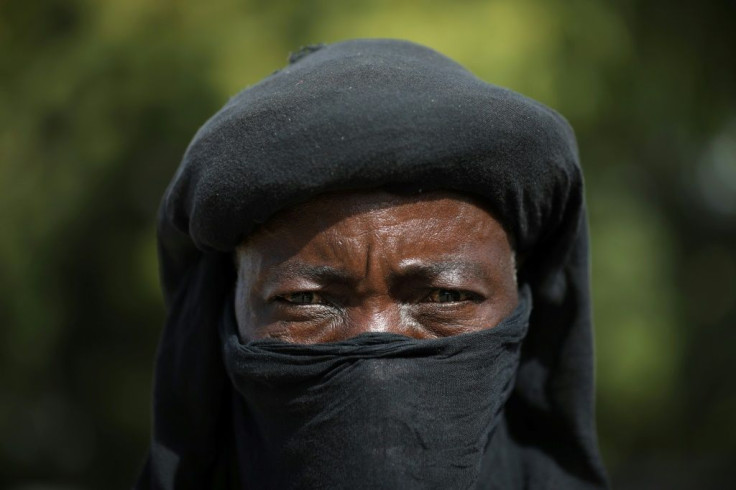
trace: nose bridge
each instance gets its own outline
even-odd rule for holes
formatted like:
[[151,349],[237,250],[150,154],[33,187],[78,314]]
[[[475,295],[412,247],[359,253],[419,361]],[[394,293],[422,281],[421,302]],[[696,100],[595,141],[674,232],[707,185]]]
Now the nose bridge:
[[362,333],[377,332],[397,333],[400,329],[400,306],[390,294],[387,279],[390,268],[387,253],[390,249],[385,246],[382,235],[375,233],[366,233],[361,236],[363,241],[362,278],[355,291],[357,301],[350,310],[349,315],[352,334],[357,335]]
[[351,308],[349,312],[349,321],[351,329],[353,335],[364,333],[374,332],[399,333],[403,330],[402,326],[400,305],[387,297],[383,297],[365,301]]

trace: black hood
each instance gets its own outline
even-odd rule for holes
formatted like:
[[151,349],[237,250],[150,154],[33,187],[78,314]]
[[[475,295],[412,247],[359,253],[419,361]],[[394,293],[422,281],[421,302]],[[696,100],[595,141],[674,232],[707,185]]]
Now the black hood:
[[[153,443],[137,488],[508,488],[590,489],[607,487],[597,447],[593,406],[593,360],[589,284],[589,253],[581,174],[573,131],[559,114],[535,101],[478,79],[455,62],[427,48],[409,42],[390,40],[354,40],[307,50],[285,68],[235,96],[197,132],[163,198],[158,223],[161,275],[168,316],[156,359]],[[480,198],[503,224],[523,261],[518,274],[522,300],[516,311],[500,325],[485,332],[421,342],[388,334],[363,335],[341,343],[306,346],[267,341],[241,343],[233,331],[232,298],[235,280],[232,252],[245,236],[279,210],[328,191],[369,188],[401,189],[403,193],[450,189]],[[371,461],[368,474],[357,463],[358,459]],[[472,384],[458,382],[460,373],[469,373]]]

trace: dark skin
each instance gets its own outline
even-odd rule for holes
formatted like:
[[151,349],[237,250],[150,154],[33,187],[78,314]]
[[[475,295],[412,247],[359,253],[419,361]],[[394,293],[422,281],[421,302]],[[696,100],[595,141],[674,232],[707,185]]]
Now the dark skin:
[[492,328],[513,311],[518,301],[514,253],[506,233],[498,221],[476,202],[459,194],[438,191],[414,195],[399,195],[381,191],[354,191],[323,195],[278,214],[245,241],[237,250],[238,276],[235,306],[240,337],[245,341],[266,338],[306,344],[340,341],[366,332],[387,332],[419,339],[437,338]]

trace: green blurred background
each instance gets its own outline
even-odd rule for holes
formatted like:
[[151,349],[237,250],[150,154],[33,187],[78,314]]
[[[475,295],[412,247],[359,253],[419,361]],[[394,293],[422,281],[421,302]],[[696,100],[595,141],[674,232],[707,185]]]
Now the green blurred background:
[[736,476],[736,385],[731,376],[736,337],[736,8],[734,1],[593,0],[393,1],[181,0],[1,0],[0,5],[0,433],[0,487],[16,489],[106,489],[130,487],[148,443],[152,362],[164,315],[156,265],[154,221],[158,201],[194,131],[233,94],[285,65],[287,54],[306,44],[358,37],[397,37],[423,43],[457,60],[484,79],[534,97],[565,114],[577,131],[585,173],[592,231],[600,443],[615,487],[631,489],[698,489],[730,487]]

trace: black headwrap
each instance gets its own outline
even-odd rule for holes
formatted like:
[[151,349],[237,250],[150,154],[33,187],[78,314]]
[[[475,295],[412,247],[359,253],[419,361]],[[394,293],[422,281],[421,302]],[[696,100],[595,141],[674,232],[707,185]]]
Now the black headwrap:
[[[425,47],[394,40],[355,40],[309,50],[280,71],[235,96],[198,131],[162,201],[159,220],[161,274],[168,315],[158,353],[155,379],[153,436],[149,457],[137,488],[471,488],[590,489],[607,487],[598,452],[593,413],[593,364],[587,233],[581,175],[574,136],[566,121],[554,111],[516,93],[483,82],[451,60]],[[453,190],[479,197],[502,222],[523,262],[519,271],[520,302],[513,314],[493,329],[434,340],[416,340],[392,334],[368,334],[332,344],[302,345],[266,340],[244,343],[238,337],[233,314],[234,267],[231,252],[251,231],[277,211],[329,190],[397,187],[403,191]]]

